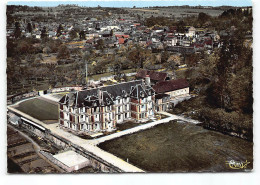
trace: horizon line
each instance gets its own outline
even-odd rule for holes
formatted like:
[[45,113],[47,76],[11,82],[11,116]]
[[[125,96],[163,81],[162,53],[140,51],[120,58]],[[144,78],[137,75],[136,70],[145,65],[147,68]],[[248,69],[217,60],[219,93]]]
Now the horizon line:
[[25,6],[34,7],[56,7],[62,5],[76,5],[80,7],[96,7],[101,6],[99,7],[114,8],[133,8],[135,5],[135,8],[154,7],[159,7],[180,6],[186,6],[195,7],[199,6],[204,7],[220,7],[224,6],[239,7],[252,7],[252,1],[250,0],[231,0],[227,2],[228,1],[222,0],[217,0],[219,1],[213,0],[204,1],[202,0],[196,0],[192,1],[188,0],[168,1],[123,1],[118,0],[114,1],[11,1],[7,2],[7,5]]

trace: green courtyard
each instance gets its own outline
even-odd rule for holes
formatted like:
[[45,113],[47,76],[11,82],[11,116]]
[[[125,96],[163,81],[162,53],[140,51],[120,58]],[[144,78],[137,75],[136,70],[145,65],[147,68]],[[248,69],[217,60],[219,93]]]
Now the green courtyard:
[[50,100],[45,100],[37,98],[35,98],[23,102],[21,103],[16,107],[15,108],[37,119],[46,123],[54,123],[58,121],[58,105],[54,102],[48,101]]

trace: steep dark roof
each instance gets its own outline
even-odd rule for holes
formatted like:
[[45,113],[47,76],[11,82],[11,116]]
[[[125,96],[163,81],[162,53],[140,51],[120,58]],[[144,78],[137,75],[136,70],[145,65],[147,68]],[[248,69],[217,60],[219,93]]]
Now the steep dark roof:
[[158,81],[165,81],[166,77],[167,77],[167,73],[161,72],[159,72],[147,70],[142,69],[144,70],[139,70],[137,74],[136,75],[137,78],[145,78],[147,74],[149,76],[151,80]]
[[[133,91],[136,86],[140,86],[143,84],[142,80],[137,80],[135,81],[134,81],[123,83],[92,89],[87,90],[83,91],[80,91],[68,94],[61,98],[60,103],[73,105],[79,107],[85,106],[92,107],[101,106],[112,105],[114,100],[119,97],[129,97],[131,92]],[[101,99],[99,97],[100,95]]]
[[153,86],[153,90],[154,89],[156,93],[163,93],[172,91],[185,88],[190,86],[189,85],[188,82],[187,83],[186,79],[176,79],[178,80],[174,80],[158,82],[157,84]]

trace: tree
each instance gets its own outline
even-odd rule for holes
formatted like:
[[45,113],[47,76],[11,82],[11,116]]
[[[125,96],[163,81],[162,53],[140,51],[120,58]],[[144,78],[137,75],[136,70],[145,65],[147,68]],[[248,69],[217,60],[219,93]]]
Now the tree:
[[187,60],[185,61],[186,63],[189,67],[193,67],[197,65],[197,64],[200,60],[200,54],[191,54],[187,56]]
[[21,55],[30,53],[32,51],[32,47],[31,46],[26,40],[22,40],[22,41],[18,43],[17,48],[18,53],[21,54]]
[[114,30],[112,28],[110,31],[110,36],[113,36],[114,34]]
[[173,74],[173,75],[176,79],[176,75],[175,70],[177,69],[177,65],[181,64],[180,63],[180,56],[176,55],[173,55],[169,57],[167,61],[167,62],[164,63],[164,67],[171,70]]
[[41,31],[41,39],[43,39],[47,38],[47,30],[45,26],[44,26],[42,30]]
[[101,39],[97,40],[97,42],[96,49],[101,50],[99,49],[103,50],[104,48],[104,40],[102,39]]
[[122,62],[119,57],[114,54],[109,58],[110,63],[109,61],[109,67],[113,69],[113,73],[115,74],[120,72],[118,71],[121,71],[122,66]]
[[168,59],[170,55],[169,54],[167,51],[163,51],[165,52],[162,52],[161,61],[162,63],[167,62]]
[[57,40],[50,40],[46,43],[46,47],[49,47],[50,49],[50,53],[57,53],[59,48],[62,44],[62,40],[61,42],[58,38]]
[[201,25],[208,21],[209,19],[210,21],[210,16],[207,14],[203,12],[200,12],[198,16],[198,21]]
[[30,34],[32,31],[32,27],[31,23],[28,23],[27,26],[27,30]]
[[58,51],[57,58],[60,59],[66,59],[70,57],[70,52],[66,45],[61,45]]
[[57,30],[56,35],[58,37],[62,34],[63,28],[63,27],[60,23],[59,26]]
[[177,26],[177,32],[182,33],[186,32],[185,31],[185,23],[182,19],[181,21],[178,21]]
[[14,34],[15,38],[20,38],[21,36],[20,23],[19,22],[15,22],[15,29]]
[[145,49],[144,49],[138,45],[136,45],[135,48],[130,51],[128,55],[128,59],[132,61],[133,62],[132,64],[135,69],[137,69],[137,67],[143,68],[146,63],[150,61],[148,60],[151,56],[151,52]]
[[80,40],[85,40],[86,38],[85,31],[81,30],[83,31],[80,31],[79,36],[80,36]]
[[69,33],[70,39],[72,40],[78,37],[78,34],[75,29],[72,29]]
[[11,39],[7,38],[7,57],[11,57],[16,55],[17,54],[16,51],[17,43],[15,42]]

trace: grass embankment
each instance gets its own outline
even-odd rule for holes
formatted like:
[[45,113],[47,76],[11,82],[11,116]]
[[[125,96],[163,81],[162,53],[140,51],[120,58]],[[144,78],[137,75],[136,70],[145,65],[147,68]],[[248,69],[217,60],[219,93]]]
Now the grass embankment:
[[53,122],[57,122],[58,118],[58,105],[51,103],[47,101],[42,100],[42,99],[35,98],[23,102],[19,104],[16,108],[17,109],[41,121],[42,121],[50,123]]

